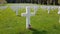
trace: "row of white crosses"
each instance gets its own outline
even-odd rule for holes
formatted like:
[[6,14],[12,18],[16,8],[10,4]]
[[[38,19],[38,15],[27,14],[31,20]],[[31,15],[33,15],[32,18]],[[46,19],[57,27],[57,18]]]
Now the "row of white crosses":
[[[12,10],[13,9],[16,13],[17,16],[18,14],[19,7],[21,9],[22,8],[26,8],[26,6],[10,6]],[[30,8],[34,8],[34,12],[35,14],[38,8],[37,6],[33,6]]]
[[[29,6],[24,7],[23,5],[23,8],[26,8],[26,13],[22,13],[21,16],[26,16],[26,29],[30,28],[31,27],[30,22],[30,16],[34,16],[36,14],[37,10],[39,7],[34,6],[33,9],[34,7],[34,12],[32,13],[30,13],[30,8],[31,8],[33,7]],[[46,9],[47,9],[49,14],[51,8],[52,9],[58,8],[59,12],[58,10],[58,14],[60,14],[60,7],[55,7],[51,6],[53,7],[49,6],[41,6],[41,8]],[[15,12],[16,10],[16,15],[18,15],[18,9],[21,8],[22,8],[22,6],[10,6],[12,10],[13,9]],[[2,9],[5,8],[7,7],[2,7],[4,8],[1,7]],[[59,18],[59,22],[60,24],[60,20]]]
[[53,10],[57,8],[59,9],[59,6],[41,6],[41,8],[46,9],[48,10],[48,14],[49,14],[51,9]]
[[[30,7],[34,8],[35,14],[38,8],[40,8],[47,9],[48,11],[48,15],[51,9],[55,9],[58,8],[59,10],[59,6],[32,6]],[[20,8],[25,8],[27,6],[10,6],[10,8],[14,10],[16,13],[17,16],[18,14],[19,7]],[[0,9],[5,9],[9,6],[0,6]]]
[[[41,7],[37,6],[39,7],[36,6],[31,6],[31,8],[34,8],[34,12],[35,14],[38,9],[39,8],[47,9],[48,10],[48,14],[49,14],[51,9],[55,9],[59,7],[57,6],[39,6]],[[10,6],[12,10],[13,9],[15,12],[16,10],[16,15],[18,15],[18,9],[21,8],[25,8],[27,6]]]

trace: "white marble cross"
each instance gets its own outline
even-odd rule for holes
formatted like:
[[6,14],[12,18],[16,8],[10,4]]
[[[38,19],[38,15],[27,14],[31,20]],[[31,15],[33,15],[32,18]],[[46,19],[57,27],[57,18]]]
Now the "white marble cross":
[[50,5],[48,8],[47,6],[48,14],[49,14],[51,9]]
[[25,16],[26,16],[26,29],[30,28],[30,16],[34,16],[35,14],[34,13],[30,13],[30,6],[27,6],[26,9],[26,13],[23,13],[20,15]]
[[18,10],[22,8],[25,8],[25,6],[10,6],[11,9],[16,12],[16,15],[18,15]]
[[34,6],[34,13],[35,15],[38,9],[38,7],[36,6]]
[[16,15],[18,15],[18,12],[19,6],[10,6],[10,8],[16,12]]
[[60,14],[60,6],[58,9],[58,14]]
[[49,14],[51,7],[49,6],[41,6],[41,8],[46,9],[48,10],[48,14]]
[[[60,6],[58,9],[58,14],[60,14]],[[59,18],[59,24],[60,22],[60,16]]]

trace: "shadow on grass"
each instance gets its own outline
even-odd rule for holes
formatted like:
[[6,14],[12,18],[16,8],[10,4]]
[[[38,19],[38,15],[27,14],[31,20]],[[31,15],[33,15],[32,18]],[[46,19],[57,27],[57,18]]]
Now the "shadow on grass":
[[19,17],[21,17],[21,15],[16,15]]
[[29,29],[32,31],[32,34],[47,34],[47,31],[45,30],[39,31],[33,28]]

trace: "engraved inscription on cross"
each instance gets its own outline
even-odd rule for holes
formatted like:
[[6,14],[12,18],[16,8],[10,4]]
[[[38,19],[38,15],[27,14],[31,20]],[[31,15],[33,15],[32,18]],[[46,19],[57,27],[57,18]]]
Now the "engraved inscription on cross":
[[21,16],[26,16],[26,29],[27,29],[31,28],[30,21],[30,16],[34,16],[35,14],[34,13],[30,13],[30,6],[27,6],[26,9],[26,13],[22,13]]

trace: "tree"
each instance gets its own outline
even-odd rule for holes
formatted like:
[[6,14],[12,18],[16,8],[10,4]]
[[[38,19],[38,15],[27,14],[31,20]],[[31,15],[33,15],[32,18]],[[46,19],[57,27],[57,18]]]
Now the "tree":
[[0,4],[3,4],[7,3],[5,0],[0,0]]

